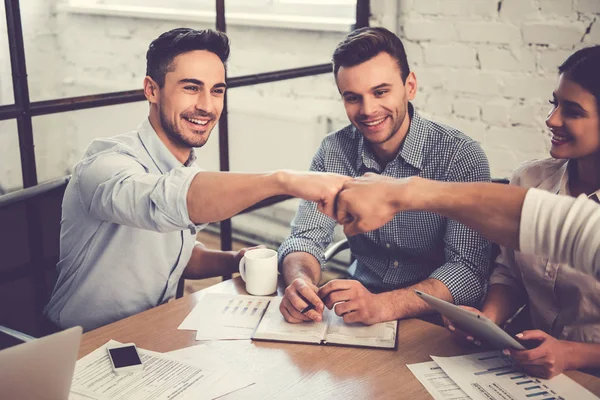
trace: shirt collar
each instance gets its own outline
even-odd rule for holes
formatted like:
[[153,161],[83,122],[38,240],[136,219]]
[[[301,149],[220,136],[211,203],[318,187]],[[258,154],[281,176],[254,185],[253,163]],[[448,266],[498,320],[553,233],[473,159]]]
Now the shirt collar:
[[[408,104],[408,112],[410,120],[409,130],[401,146],[396,159],[403,160],[414,167],[421,170],[423,161],[423,148],[427,138],[428,132],[425,122],[415,111],[410,101]],[[375,156],[366,144],[363,136],[357,128],[353,127],[354,132],[357,136],[358,142],[358,148],[357,169],[360,170],[363,166],[367,169],[381,172],[381,167],[377,161]]]
[[[150,123],[147,117],[139,126],[137,130],[140,140],[153,161],[162,174],[171,170],[182,166],[182,165],[160,139],[158,135]],[[195,150],[191,148],[190,156],[183,166],[189,166],[193,165],[196,160]]]
[[[569,165],[573,162],[571,161],[564,163],[561,167],[559,171],[561,175],[560,181],[558,183],[555,188],[553,188],[552,192],[558,194],[567,195],[571,195],[568,185],[569,181]],[[589,194],[587,197],[597,202],[600,197],[600,187],[594,192]]]

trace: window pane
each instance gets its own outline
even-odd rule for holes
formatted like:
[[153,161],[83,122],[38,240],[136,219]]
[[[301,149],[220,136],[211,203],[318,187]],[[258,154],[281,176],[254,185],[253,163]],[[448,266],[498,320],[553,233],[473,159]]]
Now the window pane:
[[327,32],[307,31],[287,29],[234,26],[228,28],[227,33],[231,41],[231,53],[228,65],[228,77],[258,73],[329,63],[336,45],[347,35],[342,32]]
[[93,139],[103,137],[109,137],[135,130],[138,125],[147,115],[148,104],[144,102],[126,104],[41,116],[33,118],[33,127],[38,180],[41,182],[61,177],[72,173],[73,165],[80,160],[83,153]]
[[329,132],[347,125],[348,121],[332,75],[324,74],[313,76],[228,90],[229,119],[229,134],[231,169],[241,171],[261,171],[285,168],[307,170],[314,154],[324,136]]
[[71,13],[52,2],[33,0],[21,0],[21,6],[30,93],[31,101],[38,101],[59,98],[136,89],[141,89],[146,67],[145,55],[150,42],[164,32],[180,26],[192,26],[199,29],[214,27],[214,23],[203,24],[195,22],[158,20],[126,17]]
[[0,147],[1,151],[0,158],[0,195],[23,188],[21,165],[17,125],[16,120],[0,121]]
[[9,48],[8,38],[5,9],[5,3],[1,1],[0,6],[0,105],[14,104],[14,98],[12,82],[12,78]]

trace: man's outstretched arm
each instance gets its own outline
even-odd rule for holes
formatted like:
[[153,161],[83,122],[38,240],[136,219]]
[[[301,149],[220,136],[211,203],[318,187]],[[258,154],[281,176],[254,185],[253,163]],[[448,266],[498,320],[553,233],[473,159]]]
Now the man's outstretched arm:
[[576,199],[564,196],[560,196],[539,190],[491,183],[451,183],[435,181],[414,177],[403,179],[395,179],[367,173],[365,176],[345,183],[337,204],[337,220],[344,225],[344,231],[349,236],[376,229],[392,219],[397,212],[408,210],[423,210],[437,213],[467,225],[498,244],[530,253],[547,256],[557,262],[563,262],[596,276],[600,275],[600,237],[594,229],[600,222],[600,206],[582,196]]
[[521,210],[526,192],[524,188],[487,183],[452,183],[436,181],[415,177],[396,179],[373,174],[367,174],[362,177],[345,183],[338,200],[337,220],[344,225],[344,232],[350,236],[378,228],[393,218],[397,212],[409,210],[420,210],[434,212],[458,221],[474,229],[496,243],[518,249],[518,238]]
[[317,203],[319,211],[332,217],[334,216],[335,199],[344,182],[351,179],[341,175],[329,173],[284,171],[277,171],[270,173],[259,174],[220,172],[200,172],[196,174],[191,183],[187,195],[187,203],[190,219],[195,223],[207,223],[220,221],[228,218],[253,205],[267,198],[278,195],[289,195]]

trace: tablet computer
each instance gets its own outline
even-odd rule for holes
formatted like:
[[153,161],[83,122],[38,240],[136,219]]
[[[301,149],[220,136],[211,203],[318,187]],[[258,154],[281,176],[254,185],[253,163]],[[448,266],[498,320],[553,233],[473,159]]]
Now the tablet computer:
[[519,350],[525,350],[525,347],[488,318],[464,309],[460,307],[415,289],[416,294],[433,308],[446,317],[451,320],[456,327],[466,332],[472,333],[475,337],[483,339],[492,345],[494,348],[499,349],[511,348]]

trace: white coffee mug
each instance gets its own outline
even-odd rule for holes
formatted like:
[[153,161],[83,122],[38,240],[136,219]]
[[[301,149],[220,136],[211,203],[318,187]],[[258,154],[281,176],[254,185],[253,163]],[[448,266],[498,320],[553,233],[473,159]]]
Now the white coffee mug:
[[249,294],[256,295],[269,295],[275,293],[277,289],[277,285],[278,271],[277,267],[278,263],[277,252],[270,249],[259,248],[250,250],[245,253],[239,264],[239,271],[242,278],[246,283],[246,290]]

